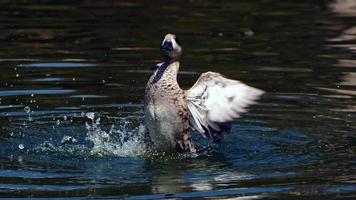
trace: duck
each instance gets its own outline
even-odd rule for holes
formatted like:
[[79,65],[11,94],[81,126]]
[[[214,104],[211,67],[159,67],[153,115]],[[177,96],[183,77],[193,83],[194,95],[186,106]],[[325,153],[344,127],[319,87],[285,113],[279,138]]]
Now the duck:
[[230,79],[225,77],[219,73],[209,71],[200,75],[195,84],[190,89],[185,90],[180,87],[177,81],[177,76],[179,69],[183,49],[177,36],[170,33],[165,35],[160,47],[163,53],[163,62],[157,64],[157,68],[149,79],[145,89],[144,106],[144,117],[145,129],[144,134],[145,142],[149,148],[157,151],[170,152],[187,152],[196,153],[196,148],[192,138],[192,132],[198,132],[205,138],[215,141],[220,141],[224,134],[231,130],[231,124],[234,119],[240,117],[242,113],[247,112],[247,107],[257,103],[257,101],[265,92],[262,90],[247,85],[237,80]]

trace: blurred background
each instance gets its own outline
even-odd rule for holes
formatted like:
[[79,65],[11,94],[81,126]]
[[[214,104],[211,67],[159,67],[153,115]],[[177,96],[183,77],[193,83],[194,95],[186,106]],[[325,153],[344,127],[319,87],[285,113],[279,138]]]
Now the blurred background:
[[[55,1],[2,1],[0,5],[0,197],[88,198],[160,199],[164,198],[181,199],[235,199],[284,198],[288,197],[321,199],[330,198],[356,198],[356,124],[356,0],[237,0],[215,1],[211,0],[151,1],[75,1],[71,0]],[[161,62],[162,57],[159,46],[166,32],[178,35],[184,49],[179,76],[180,86],[186,89],[192,86],[201,73],[208,71],[219,72],[230,78],[237,79],[267,92],[258,105],[252,107],[249,113],[234,122],[232,132],[226,136],[219,146],[203,139],[197,133],[194,137],[198,146],[197,158],[186,155],[147,155],[142,141],[143,119],[143,100],[144,88],[155,64]]]

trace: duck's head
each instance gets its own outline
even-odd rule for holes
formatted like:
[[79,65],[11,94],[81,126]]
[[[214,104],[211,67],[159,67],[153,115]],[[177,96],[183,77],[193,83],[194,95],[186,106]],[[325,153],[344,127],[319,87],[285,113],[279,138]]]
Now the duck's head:
[[165,58],[173,60],[179,60],[182,53],[182,48],[180,45],[178,38],[173,34],[167,34],[164,39],[161,45],[160,49],[164,52]]

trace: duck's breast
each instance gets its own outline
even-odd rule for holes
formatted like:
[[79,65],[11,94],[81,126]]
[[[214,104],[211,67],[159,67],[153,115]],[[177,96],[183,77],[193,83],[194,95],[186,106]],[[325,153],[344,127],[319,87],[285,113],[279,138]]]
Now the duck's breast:
[[172,84],[163,84],[151,87],[146,90],[145,113],[145,123],[150,135],[152,141],[156,147],[161,148],[174,148],[178,135],[185,130],[188,125],[189,128],[187,113],[187,106],[184,98],[184,94],[182,90],[178,89],[174,89]]

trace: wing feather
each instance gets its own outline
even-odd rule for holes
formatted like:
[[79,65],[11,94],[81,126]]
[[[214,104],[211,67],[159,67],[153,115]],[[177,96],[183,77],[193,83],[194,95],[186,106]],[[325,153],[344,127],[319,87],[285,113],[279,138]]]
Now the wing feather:
[[190,114],[189,118],[191,126],[199,132],[205,137],[214,137],[214,134],[223,131],[226,126],[226,122],[231,122],[234,118],[238,118],[240,114],[246,112],[246,108],[250,105],[255,104],[257,99],[265,92],[247,85],[239,81],[226,78],[221,75],[221,74],[213,72],[208,72],[201,75],[193,87],[186,91],[188,109]]

